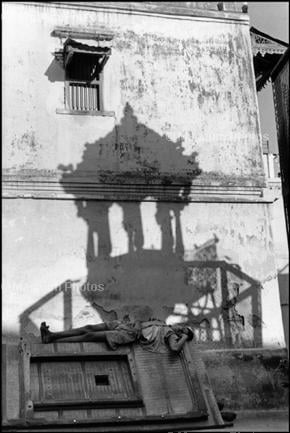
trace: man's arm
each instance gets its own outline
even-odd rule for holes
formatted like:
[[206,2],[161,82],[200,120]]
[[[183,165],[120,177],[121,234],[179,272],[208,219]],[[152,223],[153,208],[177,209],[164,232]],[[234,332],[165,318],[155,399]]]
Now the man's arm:
[[175,334],[170,335],[170,336],[168,339],[168,344],[170,348],[173,352],[179,353],[188,338],[188,337],[184,332],[180,338]]
[[136,320],[134,323],[134,327],[137,333],[137,339],[139,339],[141,335],[142,327],[142,322],[140,320]]

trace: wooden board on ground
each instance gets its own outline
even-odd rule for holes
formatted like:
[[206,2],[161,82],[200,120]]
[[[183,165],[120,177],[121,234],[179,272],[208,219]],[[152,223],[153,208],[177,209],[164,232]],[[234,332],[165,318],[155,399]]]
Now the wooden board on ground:
[[67,343],[45,344],[22,342],[26,349],[19,352],[22,383],[20,387],[23,393],[20,400],[22,404],[22,418],[5,423],[4,430],[23,431],[88,431],[101,432],[158,431],[197,430],[213,427],[226,427],[221,416],[201,357],[194,343],[186,343],[182,352],[178,355],[169,351],[163,354],[148,352],[137,344],[122,347],[114,352],[101,343]]

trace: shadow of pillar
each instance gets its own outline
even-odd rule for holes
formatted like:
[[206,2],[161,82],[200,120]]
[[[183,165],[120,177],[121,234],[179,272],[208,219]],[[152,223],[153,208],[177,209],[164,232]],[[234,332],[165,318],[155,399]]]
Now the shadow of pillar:
[[68,288],[68,289],[63,291],[63,305],[64,325],[64,330],[68,330],[72,328],[73,324],[73,320],[72,301],[72,288]]

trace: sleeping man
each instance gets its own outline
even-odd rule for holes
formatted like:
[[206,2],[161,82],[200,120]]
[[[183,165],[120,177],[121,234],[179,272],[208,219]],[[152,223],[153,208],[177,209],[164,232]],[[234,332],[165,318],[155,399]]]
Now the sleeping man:
[[193,339],[193,331],[189,327],[179,324],[170,326],[163,321],[155,319],[145,322],[136,321],[134,322],[130,321],[129,317],[126,315],[122,321],[116,320],[94,325],[87,325],[83,327],[72,329],[67,331],[55,332],[51,332],[45,322],[42,322],[40,329],[42,343],[65,342],[106,342],[112,350],[116,350],[119,346],[129,344],[135,342],[139,342],[142,348],[149,351],[163,353],[169,349],[175,353],[179,353],[186,341]]

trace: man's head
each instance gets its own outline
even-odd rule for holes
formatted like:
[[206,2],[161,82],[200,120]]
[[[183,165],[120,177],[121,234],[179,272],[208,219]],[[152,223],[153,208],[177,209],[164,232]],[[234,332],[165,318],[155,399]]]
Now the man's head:
[[187,326],[185,328],[185,333],[187,334],[188,338],[189,341],[193,340],[194,336],[194,333],[191,327]]
[[188,336],[188,340],[191,341],[193,339],[194,335],[193,330],[188,326],[181,324],[175,324],[171,326],[173,327],[172,328],[177,335],[180,336],[183,334],[185,334]]

